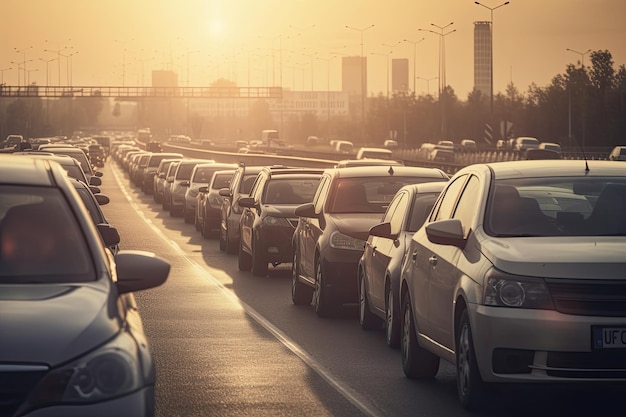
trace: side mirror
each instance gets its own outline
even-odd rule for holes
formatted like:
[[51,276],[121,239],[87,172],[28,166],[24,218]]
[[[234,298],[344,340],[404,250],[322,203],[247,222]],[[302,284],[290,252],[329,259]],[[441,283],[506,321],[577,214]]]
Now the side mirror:
[[208,187],[209,186],[202,186],[200,187],[199,187],[198,191],[205,194],[209,192]]
[[102,177],[103,175],[103,173],[99,171],[97,171],[93,174],[97,177]]
[[120,237],[117,229],[109,224],[105,223],[101,223],[96,226],[104,242],[107,247],[116,245],[120,243]]
[[134,292],[156,287],[162,285],[166,280],[169,274],[170,268],[169,263],[150,252],[125,250],[118,252],[115,256],[115,260],[117,276],[117,286],[120,294]]
[[230,190],[231,189],[225,188],[221,189],[218,192],[220,196],[225,197],[230,197],[232,196]]
[[98,187],[91,185],[90,184],[89,188],[93,195],[97,194],[101,192],[101,189]]
[[89,185],[98,186],[102,185],[102,181],[99,177],[95,176],[91,176],[89,180]]
[[189,187],[190,183],[190,181],[186,180],[185,180],[181,182],[180,185],[185,187]]
[[313,203],[307,203],[297,207],[295,210],[295,215],[299,217],[314,218],[318,217],[317,216]]
[[102,206],[108,204],[110,201],[109,197],[106,195],[98,193],[97,192],[94,196],[99,205]]
[[384,222],[371,227],[369,231],[369,235],[384,238],[395,240],[398,236],[398,234],[392,234],[391,229],[391,224],[388,222]]
[[466,241],[464,238],[462,225],[460,220],[456,219],[448,219],[446,220],[442,220],[427,224],[425,229],[428,239],[433,243],[438,244],[455,246],[462,249],[466,246]]
[[251,208],[255,208],[258,206],[257,205],[253,197],[241,197],[238,201],[239,206],[244,207]]

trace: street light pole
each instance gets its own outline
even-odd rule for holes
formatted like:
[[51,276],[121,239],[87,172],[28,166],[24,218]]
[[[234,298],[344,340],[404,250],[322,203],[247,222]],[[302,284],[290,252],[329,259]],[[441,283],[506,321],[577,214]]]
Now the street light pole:
[[510,3],[511,2],[507,1],[495,7],[489,7],[477,1],[473,2],[489,10],[491,15],[490,22],[491,29],[490,46],[490,99],[490,111],[493,116],[494,91],[493,63],[493,38],[494,32],[493,15],[493,11]]
[[584,52],[580,52],[576,50],[568,48],[566,48],[566,50],[577,54],[580,55],[581,59],[580,64],[581,62],[581,68],[584,68],[584,56],[592,51],[589,49]]
[[[568,82],[568,134],[570,146],[572,142],[572,118],[571,111],[572,113],[571,90],[571,78]],[[585,118],[586,114],[585,97],[584,95],[585,89],[583,85],[583,98],[582,119],[583,125],[582,140],[582,144],[583,150],[585,145],[585,129]],[[581,70],[584,71],[584,56],[592,51],[589,49],[584,52],[580,52],[566,47],[566,50],[580,55],[581,59]]]
[[430,87],[430,81],[435,80],[433,79],[437,79],[440,77],[425,78],[417,76],[416,79],[418,79],[423,80],[427,82],[427,95],[430,95],[430,90],[429,85]]
[[367,88],[366,84],[365,75],[365,68],[363,64],[364,56],[364,51],[363,32],[375,26],[373,24],[366,27],[360,28],[356,28],[351,26],[345,25],[346,28],[360,32],[361,41],[360,45],[361,49],[360,60],[360,72],[361,78],[360,82],[361,86],[361,130],[362,134],[361,140],[363,140],[364,133],[365,111],[365,96]]
[[404,39],[404,43],[405,42],[413,44],[414,49],[413,52],[413,90],[415,95],[417,96],[416,87],[416,65],[417,63],[416,58],[417,44],[425,40],[424,36],[423,38],[420,39],[415,41],[411,41],[407,39]]

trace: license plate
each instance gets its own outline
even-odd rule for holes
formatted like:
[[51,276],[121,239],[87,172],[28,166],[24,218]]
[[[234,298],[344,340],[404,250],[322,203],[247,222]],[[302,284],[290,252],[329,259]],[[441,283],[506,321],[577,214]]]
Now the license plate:
[[626,327],[608,327],[592,326],[593,344],[594,349],[626,348]]

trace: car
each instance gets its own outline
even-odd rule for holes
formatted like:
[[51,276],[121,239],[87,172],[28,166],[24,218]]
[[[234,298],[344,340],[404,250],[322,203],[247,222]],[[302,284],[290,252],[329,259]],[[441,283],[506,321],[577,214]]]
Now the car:
[[32,151],[30,152],[15,152],[11,155],[20,156],[26,156],[34,158],[40,158],[54,161],[58,163],[62,166],[69,176],[83,182],[84,183],[91,186],[97,186],[101,185],[101,179],[95,176],[88,180],[79,161],[68,155],[58,155],[42,151]]
[[[41,146],[39,150],[52,153],[58,155],[68,155],[78,160],[87,178],[88,182],[91,181],[91,177],[95,176],[100,177],[102,176],[102,172],[94,170],[85,152],[79,148],[74,146],[65,146],[67,147],[59,146]],[[91,184],[94,185],[100,185],[98,184]]]
[[248,195],[257,176],[264,166],[247,166],[242,163],[237,168],[231,179],[230,186],[219,191],[219,195],[223,198],[220,210],[220,225],[219,246],[220,250],[225,251],[229,254],[233,254],[237,252],[239,241],[239,224],[240,218],[243,208],[239,206],[238,202],[239,198]]
[[157,203],[163,203],[164,187],[168,172],[172,163],[179,161],[184,158],[174,157],[176,158],[169,158],[161,160],[153,177],[153,200]]
[[438,196],[447,182],[428,182],[408,185],[401,188],[390,203],[380,223],[370,229],[363,254],[358,265],[359,323],[364,330],[377,329],[384,323],[386,343],[393,348],[398,348],[400,339],[400,312],[399,289],[401,267],[412,236],[426,220]]
[[120,240],[114,227],[105,229],[95,225],[66,173],[58,163],[41,159],[0,155],[0,312],[0,334],[12,336],[2,338],[2,368],[10,371],[10,378],[4,373],[2,413],[8,416],[61,415],[65,416],[116,415],[153,416],[155,412],[155,366],[133,293],[162,285],[169,275],[170,265],[165,260],[149,252],[121,250],[114,255],[104,247]]
[[171,185],[173,182],[175,173],[182,159],[178,160],[173,160],[169,165],[167,169],[161,182],[163,189],[160,197],[163,210],[169,211],[170,206],[171,194]]
[[539,147],[539,143],[540,143],[538,139],[533,137],[517,137],[514,142],[513,147],[513,149],[520,151],[524,151],[528,149],[537,148]]
[[552,149],[542,148],[529,148],[524,151],[521,159],[535,160],[540,159],[561,159],[561,152]]
[[435,149],[431,150],[428,159],[433,162],[454,163],[455,159],[455,152],[450,148],[439,148],[437,144]]
[[154,177],[158,170],[161,161],[165,159],[182,159],[183,155],[180,153],[151,152],[149,155],[147,163],[145,167],[141,173],[142,178],[140,182],[142,186],[142,189],[145,194],[153,194],[154,190]]
[[609,160],[618,161],[626,161],[626,146],[615,146],[612,150],[609,155]]
[[297,305],[307,305],[313,302],[316,313],[321,317],[333,315],[343,304],[357,304],[357,277],[358,263],[363,253],[370,228],[380,221],[387,207],[399,189],[410,183],[445,181],[449,176],[441,170],[432,168],[397,166],[367,166],[348,168],[330,168],[325,170],[313,200],[296,208],[295,213],[299,221],[293,236],[292,291],[292,302]]
[[194,223],[198,231],[199,222],[196,222],[197,217],[197,199],[200,187],[208,184],[214,172],[222,169],[233,168],[233,169],[238,165],[234,164],[208,162],[210,163],[201,163],[194,166],[191,172],[187,188],[184,194],[183,215],[185,223]]
[[608,161],[556,160],[549,162],[527,160],[476,164],[460,169],[446,185],[424,225],[413,235],[401,273],[401,354],[403,371],[409,378],[430,379],[438,373],[440,358],[455,364],[459,402],[467,409],[479,409],[490,402],[493,385],[577,383],[581,384],[626,383],[621,356],[626,346],[623,327],[626,317],[626,260],[623,250],[626,245],[626,174],[621,163]]
[[143,152],[145,153],[140,153],[134,156],[129,167],[129,175],[131,183],[137,186],[143,190],[144,170],[147,168],[152,152]]
[[551,142],[540,142],[538,146],[538,149],[543,149],[555,151],[559,153],[561,152],[561,145],[557,143]]
[[381,148],[363,147],[358,150],[356,155],[356,159],[367,159],[365,158],[381,159],[392,160],[393,153],[390,149],[386,148]]
[[207,159],[196,159],[184,158],[179,161],[172,176],[168,178],[165,186],[169,191],[165,193],[168,197],[169,200],[168,205],[170,216],[175,217],[184,215],[185,194],[190,184],[191,173],[196,165],[215,162]]
[[199,225],[195,227],[200,231],[204,239],[209,239],[216,230],[219,234],[220,226],[220,214],[223,198],[219,193],[220,189],[228,188],[236,169],[234,169],[216,171],[212,176],[207,186],[200,186],[196,204],[197,210],[197,217],[196,221]]
[[240,218],[239,235],[238,269],[243,271],[251,270],[254,276],[263,276],[267,274],[269,262],[274,266],[292,261],[293,257],[291,240],[299,218],[295,214],[296,207],[307,202],[311,202],[314,194],[317,189],[323,170],[319,169],[295,168],[279,169],[268,167],[259,172],[248,197],[240,197],[238,204],[244,208]]

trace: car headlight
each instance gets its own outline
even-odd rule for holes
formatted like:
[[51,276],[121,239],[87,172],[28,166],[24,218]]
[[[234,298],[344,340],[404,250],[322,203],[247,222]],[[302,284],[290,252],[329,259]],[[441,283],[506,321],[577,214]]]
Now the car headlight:
[[539,278],[512,276],[492,269],[487,275],[484,288],[484,304],[490,306],[496,306],[516,308],[539,309],[545,309],[554,310],[554,305],[550,293],[544,280]]
[[330,247],[337,249],[343,249],[359,251],[364,251],[365,247],[365,241],[358,239],[352,237],[344,234],[338,231],[336,231],[331,234],[330,239]]
[[37,389],[28,400],[28,408],[39,408],[54,404],[90,403],[97,402],[119,397],[135,391],[144,386],[139,355],[134,339],[126,333],[120,333],[115,339],[94,351],[74,361],[59,368],[52,370],[44,376]]
[[286,218],[282,218],[270,216],[266,216],[263,219],[264,226],[265,225],[274,227],[278,226],[287,227],[291,227],[291,225],[287,219]]

